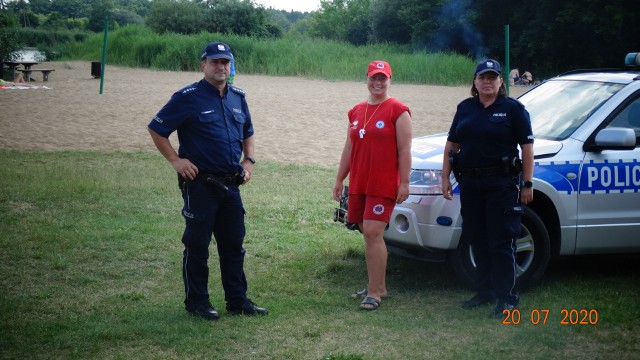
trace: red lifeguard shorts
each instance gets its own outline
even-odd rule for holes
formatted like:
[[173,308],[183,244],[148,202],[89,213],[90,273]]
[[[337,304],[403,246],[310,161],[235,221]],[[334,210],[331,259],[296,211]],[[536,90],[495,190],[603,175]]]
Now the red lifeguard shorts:
[[382,197],[369,196],[362,194],[350,194],[348,198],[348,223],[359,223],[365,220],[374,220],[389,223],[395,204],[395,199],[393,199]]

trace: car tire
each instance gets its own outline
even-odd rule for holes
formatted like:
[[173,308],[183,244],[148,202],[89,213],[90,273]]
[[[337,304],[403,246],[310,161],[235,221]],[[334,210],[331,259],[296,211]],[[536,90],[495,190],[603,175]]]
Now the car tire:
[[[516,241],[517,245],[516,258],[517,276],[516,287],[520,289],[524,289],[537,283],[542,277],[549,263],[551,250],[549,235],[543,222],[540,218],[533,210],[528,207],[524,206],[524,213],[521,220],[522,224],[520,237]],[[475,267],[475,263],[472,246],[470,244],[468,239],[462,234],[459,245],[456,250],[449,252],[448,263],[462,284],[469,287],[474,287]]]

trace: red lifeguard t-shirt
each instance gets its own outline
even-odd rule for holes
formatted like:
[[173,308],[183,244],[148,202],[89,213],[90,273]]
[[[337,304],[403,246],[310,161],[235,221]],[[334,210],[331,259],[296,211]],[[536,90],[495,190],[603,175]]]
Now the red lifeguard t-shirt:
[[400,115],[407,110],[411,116],[409,108],[398,100],[394,98],[390,98],[380,104],[369,105],[366,101],[358,104],[348,111],[350,130],[349,134],[352,146],[351,150],[349,182],[349,194],[362,194],[396,199],[399,182],[398,159],[396,133],[396,123]]

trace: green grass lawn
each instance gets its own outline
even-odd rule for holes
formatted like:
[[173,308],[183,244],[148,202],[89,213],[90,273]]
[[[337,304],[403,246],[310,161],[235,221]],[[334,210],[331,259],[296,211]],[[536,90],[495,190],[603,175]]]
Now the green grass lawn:
[[[183,221],[180,215],[181,202],[176,178],[169,164],[155,152],[24,152],[1,150],[2,168],[0,183],[0,359],[188,359],[354,359],[639,358],[640,347],[640,255],[562,259],[549,270],[542,283],[523,294],[520,324],[505,325],[487,317],[490,308],[465,311],[458,306],[473,293],[459,285],[444,264],[425,263],[389,256],[388,285],[391,295],[376,312],[360,311],[349,294],[366,286],[366,274],[361,236],[332,221],[332,211],[336,204],[330,197],[336,169],[260,161],[250,184],[242,188],[247,215],[246,264],[250,298],[270,310],[270,316],[257,318],[230,316],[225,312],[215,251],[212,245],[210,290],[213,304],[221,310],[222,319],[212,323],[189,316],[183,308],[183,287],[180,273]],[[597,324],[564,324],[564,311],[597,310]],[[548,308],[547,324],[532,325],[532,313],[541,313]]]

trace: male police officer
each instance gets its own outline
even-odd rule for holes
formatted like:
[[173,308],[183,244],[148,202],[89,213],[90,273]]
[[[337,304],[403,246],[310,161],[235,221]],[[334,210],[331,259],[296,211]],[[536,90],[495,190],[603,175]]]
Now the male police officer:
[[[184,204],[182,212],[186,225],[182,240],[184,246],[182,271],[185,289],[185,308],[191,313],[209,320],[218,320],[219,314],[209,302],[208,281],[208,249],[213,233],[216,241],[227,311],[234,314],[257,315],[267,315],[267,309],[259,307],[246,297],[247,283],[243,269],[244,255],[243,242],[245,234],[244,210],[238,186],[248,182],[252,175],[254,160],[254,130],[243,90],[227,84],[230,73],[231,50],[227,44],[214,42],[205,47],[201,56],[201,69],[204,74],[203,79],[175,93],[149,124],[148,129],[157,148],[177,171]],[[179,146],[177,154],[168,138],[175,130],[178,134]]]

